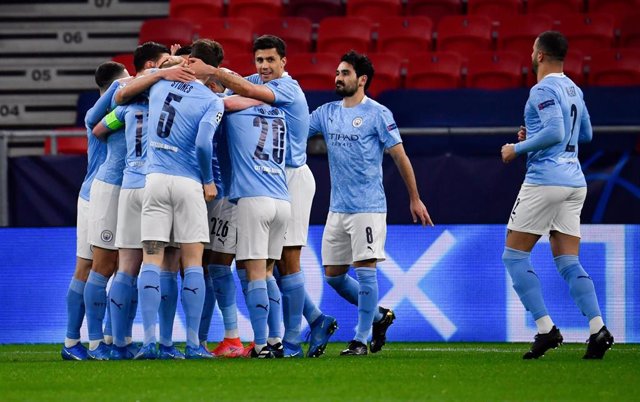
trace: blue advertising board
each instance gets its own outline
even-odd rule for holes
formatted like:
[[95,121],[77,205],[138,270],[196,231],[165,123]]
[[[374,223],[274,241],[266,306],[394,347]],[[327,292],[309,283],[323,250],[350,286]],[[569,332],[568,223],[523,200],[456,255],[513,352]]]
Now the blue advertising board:
[[[425,228],[417,226],[389,225],[386,245],[387,259],[379,264],[380,305],[394,309],[398,318],[387,334],[390,341],[469,341],[492,342],[530,341],[535,332],[535,324],[521,305],[501,261],[505,232],[505,225],[447,225]],[[66,327],[65,297],[75,264],[75,228],[20,229],[8,228],[0,231],[0,343],[29,343],[62,342]],[[640,225],[582,225],[581,262],[594,281],[604,320],[618,342],[640,342]],[[547,240],[543,238],[532,253],[532,262],[539,277],[550,314],[568,342],[583,342],[588,336],[588,324],[572,301],[568,288],[556,271]],[[302,262],[308,293],[324,312],[337,318],[340,327],[332,339],[345,342],[353,338],[358,310],[341,298],[323,281],[320,250],[323,226],[311,226],[309,236],[309,246],[303,249]],[[253,336],[241,292],[238,292],[239,328],[243,341],[251,340]],[[223,335],[222,321],[217,307],[208,338],[219,341]],[[186,338],[183,313],[180,306],[174,329],[174,340],[183,342]],[[138,314],[134,328],[134,339],[142,339],[142,324]],[[86,339],[86,325],[80,333]]]

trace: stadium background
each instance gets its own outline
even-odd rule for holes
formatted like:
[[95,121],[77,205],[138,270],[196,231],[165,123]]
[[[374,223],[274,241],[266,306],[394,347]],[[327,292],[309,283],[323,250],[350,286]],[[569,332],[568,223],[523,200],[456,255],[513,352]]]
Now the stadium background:
[[[595,129],[595,140],[579,150],[589,188],[583,216],[584,243],[581,253],[583,264],[594,279],[605,319],[619,342],[640,342],[640,120],[637,106],[640,93],[640,67],[637,34],[636,1],[556,1],[547,9],[536,9],[542,1],[503,1],[505,9],[475,7],[492,1],[431,1],[445,6],[438,8],[418,7],[428,1],[383,1],[385,17],[398,12],[405,26],[422,24],[406,18],[427,15],[432,24],[417,44],[419,51],[393,46],[381,52],[387,21],[378,22],[375,7],[355,8],[359,1],[257,1],[259,17],[305,16],[310,18],[307,37],[297,49],[290,47],[290,72],[303,84],[311,109],[335,97],[331,91],[333,72],[340,53],[351,47],[371,53],[378,71],[373,95],[393,111],[417,175],[421,193],[437,226],[433,228],[410,227],[406,191],[392,161],[385,159],[384,169],[389,211],[388,260],[380,265],[380,302],[396,309],[399,319],[388,334],[391,341],[529,341],[535,327],[520,305],[500,261],[505,230],[504,223],[524,174],[524,158],[507,167],[499,161],[499,146],[514,139],[533,74],[528,70],[531,37],[515,48],[520,61],[513,64],[506,39],[509,23],[543,13],[550,26],[573,33],[569,43],[578,44],[579,57],[571,57],[570,76],[582,84]],[[0,225],[0,305],[0,343],[57,342],[64,338],[65,316],[64,296],[74,265],[76,196],[86,168],[83,114],[96,98],[92,76],[97,64],[112,57],[125,61],[145,32],[143,20],[174,17],[168,1],[120,0],[3,0],[0,7]],[[305,248],[303,265],[311,294],[326,312],[336,315],[341,325],[335,340],[348,340],[356,321],[355,313],[322,282],[319,258],[321,233],[329,198],[328,168],[321,139],[311,140],[309,162],[317,181],[309,248]],[[584,324],[550,258],[548,247],[541,243],[532,254],[553,316],[568,341],[584,341]],[[229,67],[250,73],[250,37],[263,28],[246,0],[232,0],[209,11],[229,31],[243,33],[236,55],[231,38],[220,41],[228,52]],[[477,15],[485,15],[479,39],[463,31],[463,40],[447,45],[443,20],[461,18],[471,27]],[[350,32],[338,32],[338,47],[328,37],[330,16],[372,15],[373,22],[358,32],[360,20],[339,20],[341,26],[354,28],[354,40],[344,39]],[[418,66],[435,64],[449,57],[444,52],[454,52],[451,77],[418,77]],[[147,40],[181,24],[163,21]],[[216,312],[210,338],[221,338],[221,322]],[[252,338],[244,309],[240,328],[244,339]],[[176,324],[177,340],[183,339],[182,311]],[[251,27],[228,19],[238,15],[250,18]],[[179,38],[160,37],[158,41],[180,42]],[[310,12],[303,4],[321,5]],[[489,63],[479,52],[489,52]],[[186,28],[187,37],[198,30]]]

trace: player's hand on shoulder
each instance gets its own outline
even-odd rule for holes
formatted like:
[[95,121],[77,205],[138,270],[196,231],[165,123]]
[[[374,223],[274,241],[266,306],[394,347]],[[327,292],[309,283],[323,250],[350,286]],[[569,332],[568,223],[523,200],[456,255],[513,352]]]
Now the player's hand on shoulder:
[[183,65],[185,66],[176,66],[160,70],[162,77],[166,80],[173,81],[188,82],[192,81],[196,79],[194,72],[189,66]]
[[189,68],[193,71],[195,75],[201,76],[206,75],[211,75],[215,74],[218,69],[205,63],[201,59],[194,57],[189,57]]
[[422,226],[430,225],[428,226],[434,226],[434,223],[433,223],[425,205],[419,198],[415,200],[411,200],[410,204],[410,208],[414,224],[417,223],[419,218]]
[[504,163],[508,163],[516,159],[517,155],[515,151],[515,145],[510,143],[503,145],[501,149],[501,154],[502,160]]
[[214,199],[217,195],[217,189],[214,182],[207,184],[203,184],[204,197],[206,202],[208,202]]
[[521,125],[517,134],[517,138],[519,142],[526,140],[526,127]]

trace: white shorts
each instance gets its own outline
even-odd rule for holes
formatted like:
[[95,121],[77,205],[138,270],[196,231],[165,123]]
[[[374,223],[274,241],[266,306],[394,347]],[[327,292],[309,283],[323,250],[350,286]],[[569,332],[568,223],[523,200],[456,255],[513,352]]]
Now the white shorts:
[[386,257],[384,248],[386,240],[386,213],[358,213],[350,214],[329,212],[323,234],[322,243],[322,262],[323,266],[332,265],[350,265],[355,262],[373,259],[383,261]]
[[159,173],[147,174],[142,206],[141,229],[141,236],[143,241],[151,240],[167,242],[171,242],[171,233],[176,243],[207,243],[209,239],[207,217],[207,209],[203,192],[202,184],[190,178]]
[[210,240],[206,248],[217,252],[232,254],[236,254],[237,234],[237,205],[230,202],[227,196],[222,198],[213,200],[207,204],[208,210],[209,228]]
[[284,236],[290,216],[290,202],[268,197],[249,197],[240,199],[237,206],[237,251],[236,260],[253,260],[272,259],[277,260],[281,258]]
[[115,242],[118,212],[118,204],[121,187],[119,186],[106,183],[100,180],[94,179],[90,192],[89,215],[89,241],[91,245],[111,250],[117,250]]
[[141,241],[141,223],[142,203],[144,192],[144,188],[137,188],[135,189],[121,189],[119,198],[118,213],[118,219],[116,235],[116,246],[119,248],[138,249],[142,248]]
[[284,246],[306,246],[308,233],[310,216],[313,199],[316,189],[315,179],[309,167],[306,164],[298,168],[286,167],[287,183],[291,204],[291,215],[285,235],[285,239]]
[[76,256],[84,259],[91,260],[93,259],[93,254],[91,246],[88,239],[89,223],[89,202],[78,196],[77,209],[77,226],[76,230],[77,234]]
[[546,235],[554,231],[581,238],[580,229],[580,215],[586,197],[587,187],[581,187],[577,188],[556,186],[543,186],[524,183],[521,188],[511,213],[507,227],[509,230],[540,235]]

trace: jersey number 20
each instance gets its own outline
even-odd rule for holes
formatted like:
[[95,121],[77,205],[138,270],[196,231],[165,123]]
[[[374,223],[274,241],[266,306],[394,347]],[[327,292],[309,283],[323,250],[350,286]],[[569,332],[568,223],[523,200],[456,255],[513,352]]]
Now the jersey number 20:
[[[272,121],[271,128],[273,143],[272,157],[276,164],[281,164],[284,158],[285,132],[285,126],[284,121],[280,118],[276,118]],[[253,127],[260,127],[261,131],[258,143],[254,152],[254,158],[256,159],[268,161],[270,156],[264,152],[264,148],[269,129],[269,121],[263,117],[255,117],[253,121]]]

